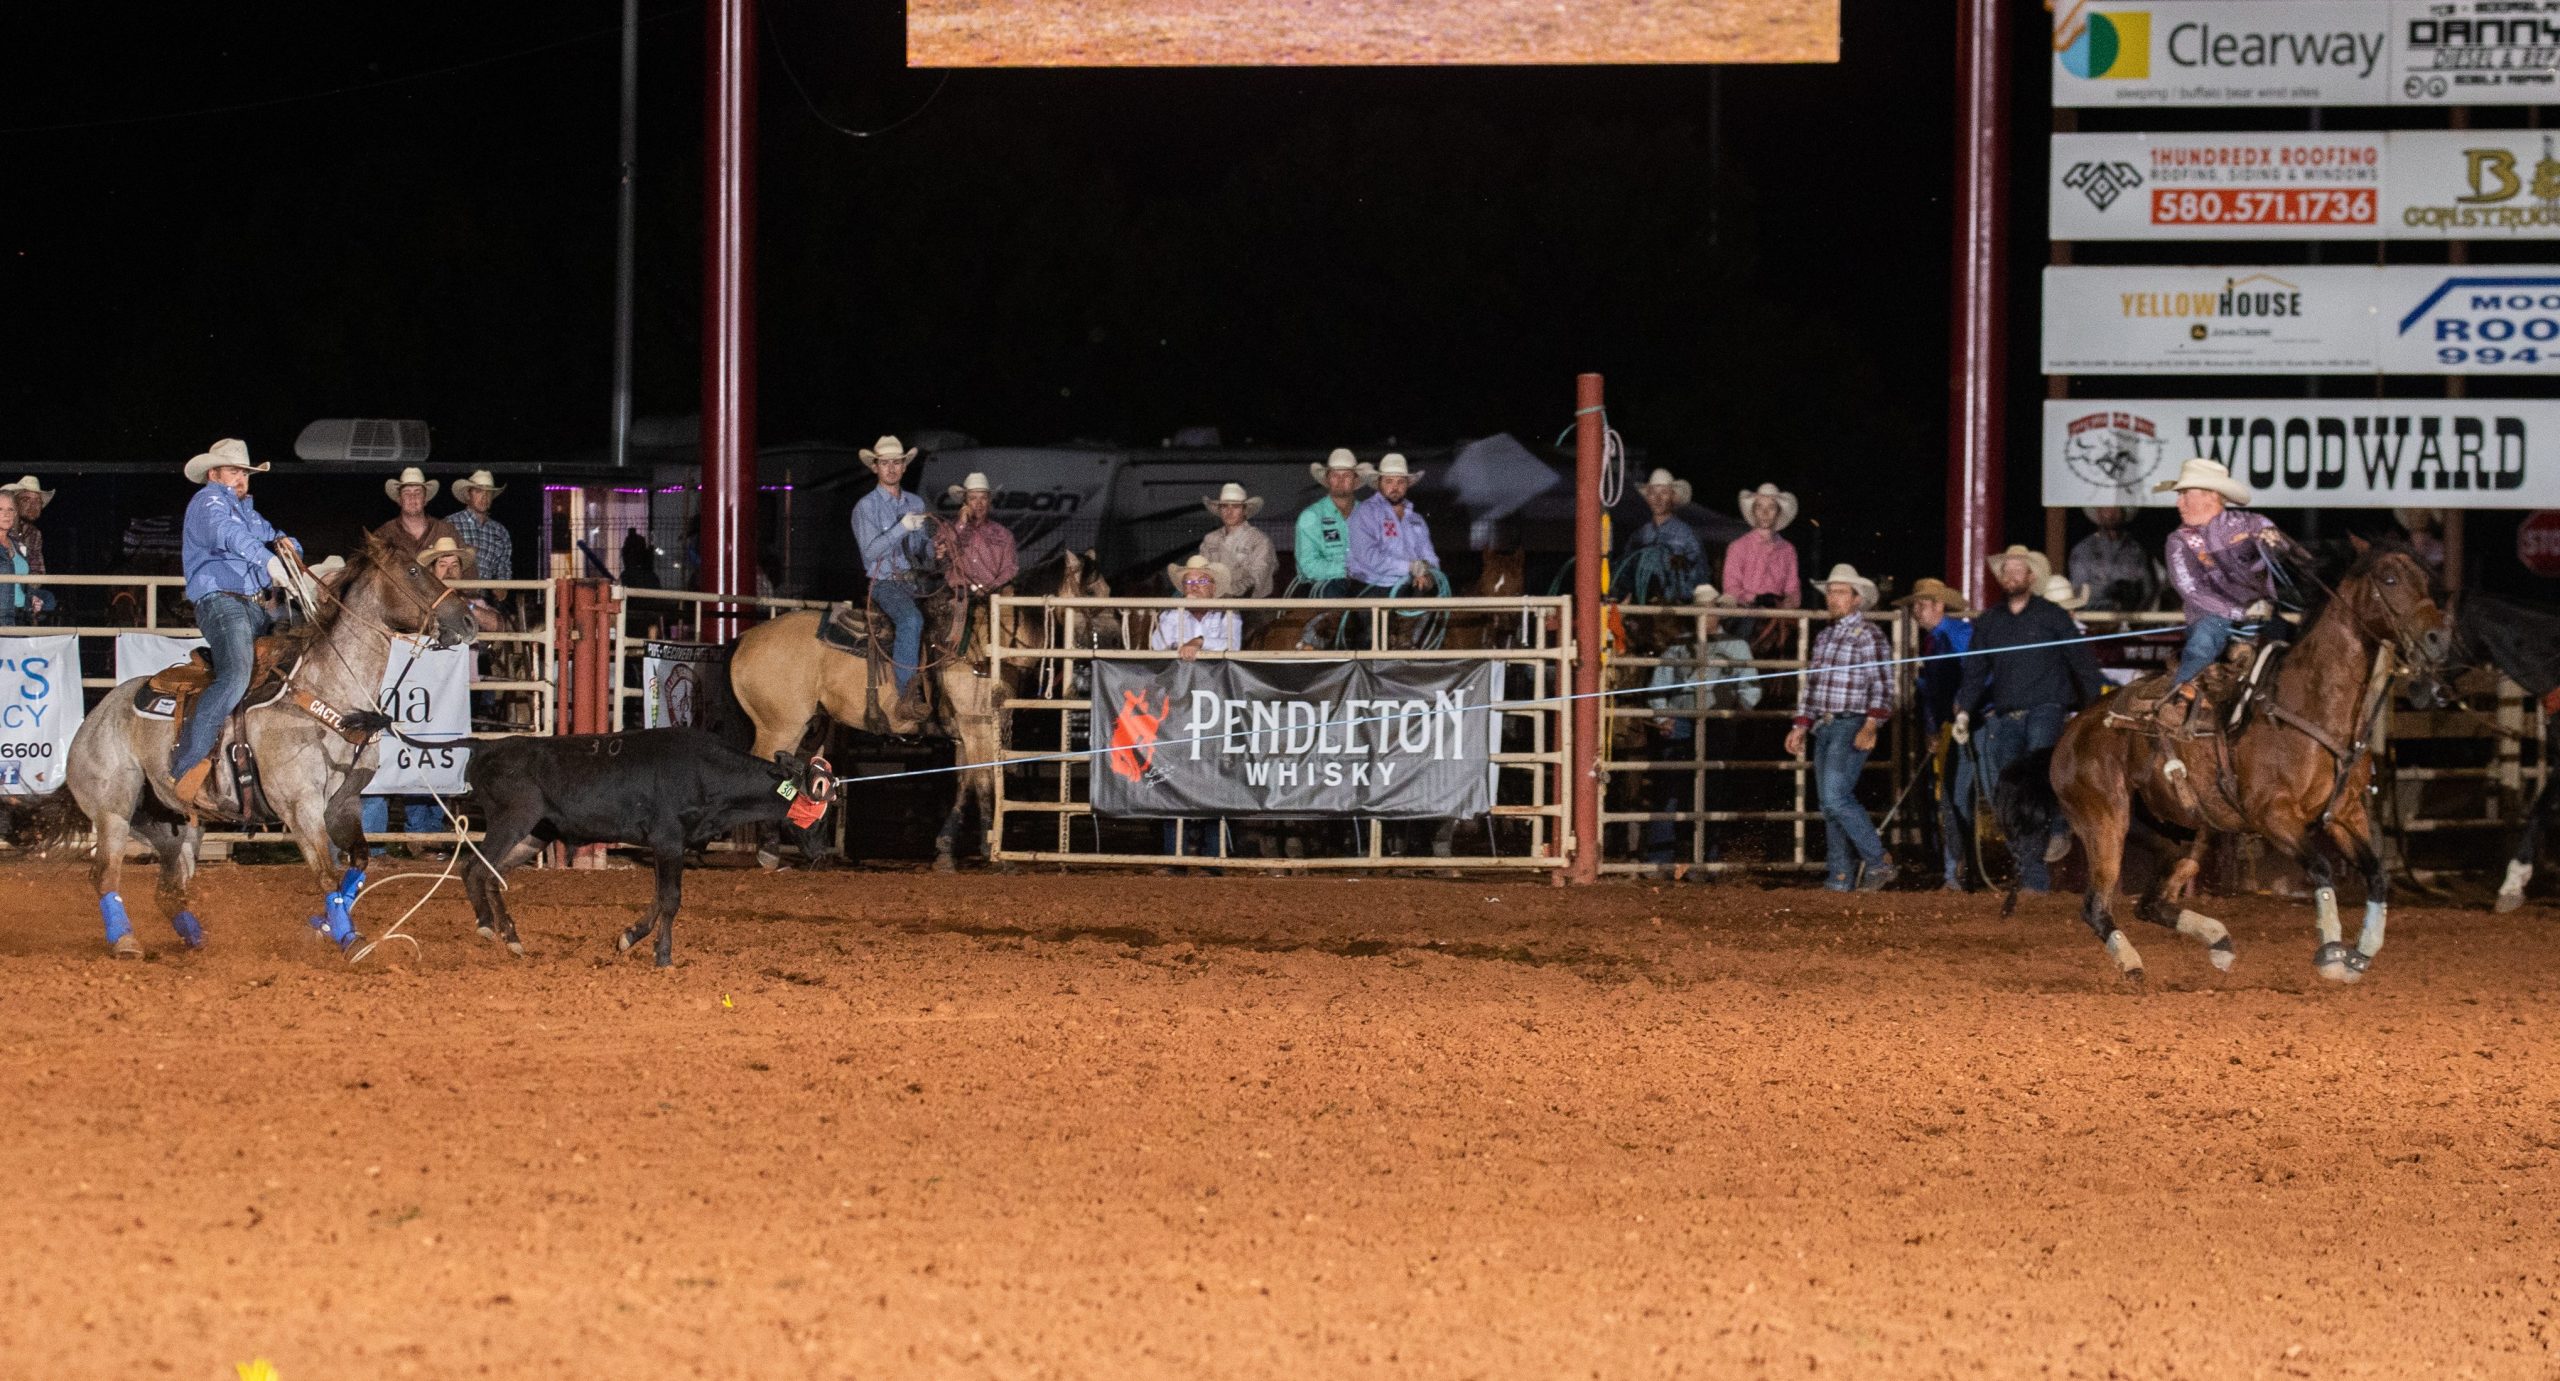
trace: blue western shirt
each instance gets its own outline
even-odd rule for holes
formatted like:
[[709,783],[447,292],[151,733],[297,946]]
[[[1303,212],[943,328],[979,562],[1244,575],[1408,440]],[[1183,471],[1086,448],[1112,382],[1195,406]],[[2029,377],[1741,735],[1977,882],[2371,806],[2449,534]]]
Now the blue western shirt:
[[861,550],[865,571],[875,581],[912,571],[928,550],[929,536],[924,530],[908,531],[899,525],[907,514],[925,514],[928,510],[920,495],[876,486],[853,506],[851,523]]
[[264,592],[271,583],[265,566],[270,554],[265,545],[281,535],[255,509],[251,500],[218,483],[206,482],[188,504],[183,522],[183,566],[186,577],[185,593],[192,602],[219,591],[253,597]]

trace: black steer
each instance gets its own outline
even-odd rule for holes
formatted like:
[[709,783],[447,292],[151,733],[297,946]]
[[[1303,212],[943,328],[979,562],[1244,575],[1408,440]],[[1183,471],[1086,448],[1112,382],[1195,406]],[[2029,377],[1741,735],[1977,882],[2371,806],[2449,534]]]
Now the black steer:
[[[814,830],[833,789],[823,758],[805,762],[786,754],[771,762],[728,747],[709,735],[687,729],[661,729],[602,735],[508,739],[473,751],[466,773],[473,812],[484,820],[485,838],[463,871],[482,937],[503,940],[515,955],[524,952],[497,878],[550,845],[625,844],[648,848],[654,856],[658,888],[653,910],[619,938],[625,953],[655,930],[657,965],[672,963],[672,925],[681,900],[681,879],[686,851],[747,825],[774,823],[814,858],[818,843]],[[787,819],[796,804],[805,824]]]

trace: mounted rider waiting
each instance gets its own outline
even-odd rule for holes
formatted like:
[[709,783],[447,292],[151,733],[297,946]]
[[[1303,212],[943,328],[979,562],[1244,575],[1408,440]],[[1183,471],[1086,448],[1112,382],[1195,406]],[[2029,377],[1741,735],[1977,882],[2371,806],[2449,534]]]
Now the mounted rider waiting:
[[1019,570],[1018,547],[1011,531],[991,517],[993,489],[986,474],[972,472],[962,484],[948,487],[947,496],[961,505],[956,519],[936,531],[932,548],[943,567],[947,585],[965,596],[983,597],[1011,586]]
[[899,488],[907,468],[917,453],[906,450],[896,436],[882,436],[873,448],[859,450],[859,459],[879,479],[876,488],[855,504],[850,518],[870,584],[870,604],[891,619],[894,629],[891,658],[899,699],[898,713],[906,719],[921,719],[925,712],[924,691],[917,678],[925,620],[920,601],[925,591],[922,568],[932,552],[924,500]]
[[2308,560],[2310,556],[2264,516],[2235,510],[2251,503],[2251,492],[2232,478],[2226,466],[2203,457],[2184,461],[2177,478],[2154,485],[2154,492],[2174,492],[2182,524],[2166,541],[2166,557],[2172,583],[2184,601],[2187,635],[2177,670],[2166,691],[2148,707],[2148,722],[2164,727],[2182,727],[2192,716],[2199,675],[2221,658],[2241,623],[2272,617],[2277,590],[2272,554],[2282,553]]
[[183,529],[185,588],[206,643],[214,680],[196,699],[178,736],[170,765],[176,799],[191,809],[203,809],[201,795],[212,770],[211,755],[224,721],[250,686],[256,639],[272,627],[272,617],[262,598],[271,587],[267,564],[274,545],[300,552],[299,543],[278,533],[256,510],[248,495],[251,475],[269,470],[268,463],[252,463],[243,441],[225,438],[185,463],[186,478],[202,485],[185,510]]

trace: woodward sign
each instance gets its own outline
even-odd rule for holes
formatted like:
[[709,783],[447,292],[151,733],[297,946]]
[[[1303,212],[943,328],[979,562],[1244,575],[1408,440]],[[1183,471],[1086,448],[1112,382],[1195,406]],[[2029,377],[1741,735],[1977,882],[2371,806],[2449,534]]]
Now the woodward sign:
[[2560,100],[2560,0],[2152,0],[2148,3],[2108,4],[2101,0],[2054,0],[2052,33],[2053,103],[2058,107],[2542,104]]
[[2223,461],[2264,507],[2333,507],[2540,508],[2560,506],[2560,400],[2185,400],[2047,401],[2043,426],[2043,502],[2048,506],[2170,504],[2171,496],[2152,492],[2154,483],[2174,476],[2181,461],[2195,455]]
[[1491,708],[1499,683],[1497,665],[1486,661],[1241,662],[1206,660],[1160,663],[1098,662],[1093,683],[1092,720],[1110,747],[1093,772],[1093,806],[1104,816],[1433,819],[1482,815],[1491,809]]
[[2050,137],[2049,237],[2059,240],[2150,239],[2508,239],[2560,237],[2560,153],[2551,134],[2529,130],[2406,130],[2386,132],[2246,132],[2057,134]]
[[2051,267],[2043,275],[2043,369],[2048,374],[2317,374],[2368,373],[2485,375],[2560,373],[2560,265],[2434,266],[2291,266],[2249,267]]

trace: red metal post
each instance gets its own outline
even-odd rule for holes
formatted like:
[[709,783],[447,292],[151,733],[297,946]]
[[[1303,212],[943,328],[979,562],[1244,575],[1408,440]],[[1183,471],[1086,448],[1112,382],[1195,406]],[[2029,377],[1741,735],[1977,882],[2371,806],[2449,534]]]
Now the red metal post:
[[1988,597],[1986,562],[1998,544],[2004,509],[2006,190],[2009,157],[2008,112],[2009,22],[2005,0],[1958,0],[1958,125],[1956,168],[1947,512],[1947,578],[1979,602]]
[[[706,592],[751,595],[755,592],[756,421],[754,256],[755,0],[707,0],[705,183],[701,525],[701,579]],[[706,609],[705,638],[719,643],[735,636],[741,625],[740,610],[733,606]]]
[[1597,882],[1602,842],[1599,825],[1601,782],[1597,769],[1603,721],[1598,693],[1601,687],[1603,637],[1601,575],[1606,556],[1602,546],[1600,493],[1604,449],[1603,376],[1589,373],[1576,376],[1576,491],[1574,627],[1576,651],[1572,684],[1572,748],[1568,768],[1574,787],[1571,823],[1574,847],[1564,879],[1575,884]]

